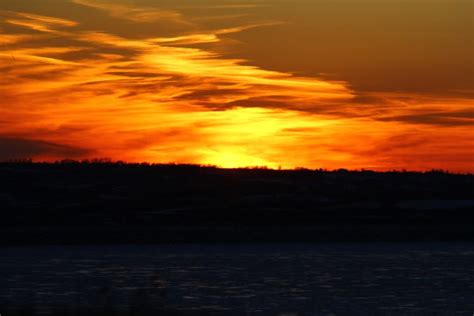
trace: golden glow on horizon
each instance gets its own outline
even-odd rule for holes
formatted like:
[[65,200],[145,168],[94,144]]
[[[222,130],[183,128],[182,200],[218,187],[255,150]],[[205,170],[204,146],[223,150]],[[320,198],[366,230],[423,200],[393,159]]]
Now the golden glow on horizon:
[[[274,21],[208,29],[197,29],[194,21],[178,11],[116,4],[110,1],[72,0],[83,9],[102,12],[107,16],[133,24],[152,23],[176,25],[189,31],[169,36],[158,34],[133,38],[88,26],[87,22],[33,13],[5,11],[6,19],[0,23],[0,69],[3,75],[0,79],[0,159],[17,158],[27,155],[38,160],[46,159],[109,157],[116,160],[212,164],[227,167],[261,166],[291,168],[297,167],[320,168],[415,169],[420,170],[439,168],[455,171],[474,171],[473,157],[472,102],[469,98],[398,92],[358,92],[347,82],[300,76],[282,71],[266,70],[243,59],[226,57],[206,45],[224,45],[223,36],[255,28],[285,25]],[[37,141],[37,150],[25,150],[14,141]],[[9,147],[2,147],[2,139],[8,139]],[[16,30],[12,33],[4,32],[7,26]]]

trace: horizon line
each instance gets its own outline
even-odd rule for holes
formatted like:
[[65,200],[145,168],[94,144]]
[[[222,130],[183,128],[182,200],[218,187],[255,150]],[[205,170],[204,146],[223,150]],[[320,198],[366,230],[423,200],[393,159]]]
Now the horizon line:
[[361,173],[365,172],[374,173],[418,173],[422,174],[431,173],[438,173],[456,175],[464,175],[473,176],[474,172],[457,172],[439,168],[424,169],[416,170],[403,168],[399,169],[375,170],[370,168],[350,169],[342,167],[340,168],[310,168],[302,166],[297,166],[293,168],[285,168],[279,167],[275,168],[263,165],[244,166],[234,167],[224,167],[213,164],[206,164],[179,162],[152,162],[146,161],[136,162],[121,160],[115,160],[108,158],[74,159],[67,158],[58,160],[35,160],[32,158],[18,158],[14,159],[0,160],[0,165],[9,164],[15,164],[19,165],[23,164],[46,165],[108,165],[125,166],[162,167],[166,166],[171,167],[187,167],[208,168],[224,170],[257,170],[280,171],[293,171],[332,172],[344,172]]

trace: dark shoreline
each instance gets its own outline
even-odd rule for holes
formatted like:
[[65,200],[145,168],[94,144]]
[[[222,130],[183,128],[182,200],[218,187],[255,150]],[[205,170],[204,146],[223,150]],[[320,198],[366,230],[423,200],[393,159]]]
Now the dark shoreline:
[[300,169],[296,170],[242,169],[221,169],[209,166],[132,164],[102,161],[83,162],[66,161],[55,163],[0,163],[0,245],[95,244],[118,244],[254,242],[445,241],[474,241],[474,174],[451,174],[443,171],[417,172],[386,172],[337,170],[333,171]]
[[208,227],[204,226],[186,227],[76,227],[65,228],[53,227],[19,228],[9,228],[0,230],[0,246],[58,245],[90,245],[113,244],[152,244],[175,243],[231,243],[294,242],[403,242],[474,241],[474,232],[471,225],[431,226],[427,227],[415,226],[361,226],[357,227],[347,226],[302,226],[266,227],[262,226],[234,227],[230,226]]

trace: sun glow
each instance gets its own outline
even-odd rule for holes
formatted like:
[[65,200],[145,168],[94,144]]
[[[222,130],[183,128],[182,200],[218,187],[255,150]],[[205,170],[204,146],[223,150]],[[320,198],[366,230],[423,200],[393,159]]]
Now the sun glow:
[[[232,27],[200,28],[179,11],[132,7],[105,1],[75,0],[76,5],[109,18],[140,26],[147,23],[163,23],[178,30],[173,34],[151,34],[140,36],[125,36],[123,30],[100,29],[97,25],[89,26],[86,20],[8,11],[6,19],[0,23],[0,140],[7,139],[8,148],[0,149],[0,160],[29,157],[39,160],[104,157],[118,160],[210,164],[225,167],[261,166],[290,168],[299,167],[320,168],[424,169],[439,168],[461,171],[474,171],[473,161],[472,101],[466,98],[433,96],[425,94],[358,92],[347,82],[265,69],[244,59],[227,57],[218,50],[229,40],[226,36],[255,28],[282,25],[277,22],[264,22]],[[36,150],[20,150],[25,141],[37,143]],[[4,33],[7,27],[15,32]]]

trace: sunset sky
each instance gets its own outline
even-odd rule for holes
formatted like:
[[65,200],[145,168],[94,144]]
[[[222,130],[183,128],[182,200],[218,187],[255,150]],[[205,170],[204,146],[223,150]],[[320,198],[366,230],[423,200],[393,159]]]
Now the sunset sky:
[[468,0],[114,0],[0,0],[0,160],[31,158],[38,161],[63,159],[108,158],[113,160],[210,164],[226,167],[248,166],[368,169],[380,170],[405,169],[415,170],[444,169],[456,172],[474,172],[474,71],[474,2]]

